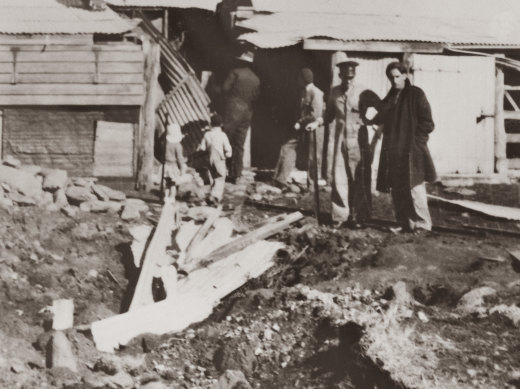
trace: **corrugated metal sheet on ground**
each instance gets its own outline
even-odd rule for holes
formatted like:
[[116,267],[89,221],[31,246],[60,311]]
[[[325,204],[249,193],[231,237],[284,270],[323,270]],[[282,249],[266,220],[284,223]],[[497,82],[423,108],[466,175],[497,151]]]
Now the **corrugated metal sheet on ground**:
[[161,45],[161,69],[168,82],[166,95],[158,108],[159,119],[165,129],[168,115],[171,121],[181,125],[184,134],[183,145],[185,153],[189,155],[195,151],[203,136],[202,130],[209,121],[209,107],[210,99],[197,78],[192,68],[182,56],[162,35],[145,16],[141,13],[143,29],[152,36]]
[[392,41],[425,42],[452,44],[473,44],[497,46],[505,45],[520,46],[520,24],[516,22],[520,17],[514,13],[494,15],[490,15],[476,19],[424,15],[420,16],[379,14],[362,15],[349,13],[312,13],[282,12],[269,15],[261,14],[256,15],[249,19],[237,22],[237,26],[256,31],[242,34],[239,39],[250,42],[261,48],[271,48],[288,46],[309,38],[327,38],[346,41]]
[[212,11],[216,11],[217,5],[222,1],[218,0],[107,0],[107,3],[113,6],[122,7],[131,7],[154,8],[184,8],[182,9],[193,8],[202,9]]
[[96,11],[66,6],[55,0],[1,0],[0,5],[0,33],[7,34],[92,34],[96,33],[105,34],[120,34],[131,30],[136,26],[134,22],[123,18],[109,8],[101,11]]
[[119,123],[103,121],[97,121],[96,134],[94,148],[94,165],[93,172],[94,176],[103,177],[129,177],[133,176],[134,133],[134,125],[131,123]]
[[435,165],[439,174],[492,174],[494,169],[494,128],[495,78],[495,64],[493,58],[476,56],[414,55],[414,84],[424,90],[431,105],[435,128],[430,137],[429,145]]

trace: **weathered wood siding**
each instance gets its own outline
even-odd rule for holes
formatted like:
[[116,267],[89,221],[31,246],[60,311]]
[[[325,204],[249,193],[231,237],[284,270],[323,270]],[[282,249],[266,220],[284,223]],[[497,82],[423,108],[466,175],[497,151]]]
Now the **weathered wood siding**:
[[[70,175],[83,176],[91,176],[95,174],[95,155],[96,123],[101,120],[110,122],[129,123],[138,124],[139,107],[130,107],[114,106],[108,107],[50,106],[48,107],[11,107],[3,109],[3,126],[2,149],[4,157],[10,155],[19,159],[25,164],[33,164],[45,167],[67,169]],[[127,171],[124,175],[129,175],[131,166],[127,166]],[[113,141],[118,142],[117,135]]]
[[0,106],[25,105],[142,105],[144,93],[143,73],[144,57],[141,46],[133,44],[118,44],[79,45],[9,44],[0,45]]

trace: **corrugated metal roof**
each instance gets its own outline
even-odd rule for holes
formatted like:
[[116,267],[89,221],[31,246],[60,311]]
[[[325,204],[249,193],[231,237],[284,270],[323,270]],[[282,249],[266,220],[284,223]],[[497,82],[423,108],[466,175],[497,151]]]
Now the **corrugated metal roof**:
[[101,11],[93,11],[81,8],[69,7],[55,0],[0,0],[0,33],[7,34],[91,34],[95,33],[106,34],[119,34],[133,29],[134,23],[121,17],[109,8]]
[[520,13],[520,2],[516,0],[390,0],[273,0],[251,0],[255,12],[267,12],[276,13],[280,12],[307,13],[360,14],[383,15],[438,16],[445,18],[470,18],[474,19],[485,18],[501,13]]
[[160,8],[194,8],[212,11],[216,11],[217,5],[222,1],[218,0],[107,0],[107,3],[113,6],[121,7]]
[[243,34],[240,39],[250,42],[262,48],[270,48],[287,46],[308,38],[316,37],[347,41],[383,41],[428,42],[452,44],[474,44],[496,46],[506,45],[520,46],[520,18],[513,12],[507,13],[489,14],[487,18],[481,17],[479,19],[436,16],[425,15],[421,16],[404,15],[320,13],[281,12],[268,15],[262,14],[257,14],[250,19],[238,22],[237,25],[257,32]]

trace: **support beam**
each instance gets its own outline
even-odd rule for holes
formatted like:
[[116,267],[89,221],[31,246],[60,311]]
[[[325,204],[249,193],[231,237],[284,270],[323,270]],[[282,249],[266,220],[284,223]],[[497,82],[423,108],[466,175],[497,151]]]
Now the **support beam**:
[[496,160],[495,168],[498,174],[507,174],[508,166],[506,154],[507,137],[506,135],[504,119],[505,119],[504,112],[504,73],[501,67],[496,67],[495,90],[495,162]]
[[409,52],[422,53],[442,53],[445,45],[438,43],[410,42],[371,41],[347,41],[331,39],[326,39],[310,38],[304,40],[303,47],[306,50],[348,51],[371,52],[380,52],[403,53]]
[[152,185],[152,176],[154,156],[155,115],[156,105],[156,99],[158,87],[158,78],[160,71],[160,45],[145,39],[143,42],[143,50],[146,56],[145,61],[145,100],[141,110],[140,129],[139,161],[138,165],[139,169],[137,176],[137,190],[148,191]]

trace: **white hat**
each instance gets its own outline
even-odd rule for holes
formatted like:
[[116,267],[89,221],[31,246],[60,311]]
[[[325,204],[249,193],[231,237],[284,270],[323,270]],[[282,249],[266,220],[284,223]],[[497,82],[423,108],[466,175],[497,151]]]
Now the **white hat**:
[[253,52],[249,51],[245,51],[247,52],[243,52],[240,56],[236,57],[236,59],[246,62],[253,63],[254,59],[254,55]]
[[176,123],[172,123],[168,124],[167,128],[166,141],[174,143],[179,142],[182,140],[183,136],[182,137],[181,127]]
[[358,62],[351,60],[349,60],[347,54],[344,52],[339,51],[335,53],[335,65],[337,66],[348,65],[354,67],[358,66],[359,64]]

